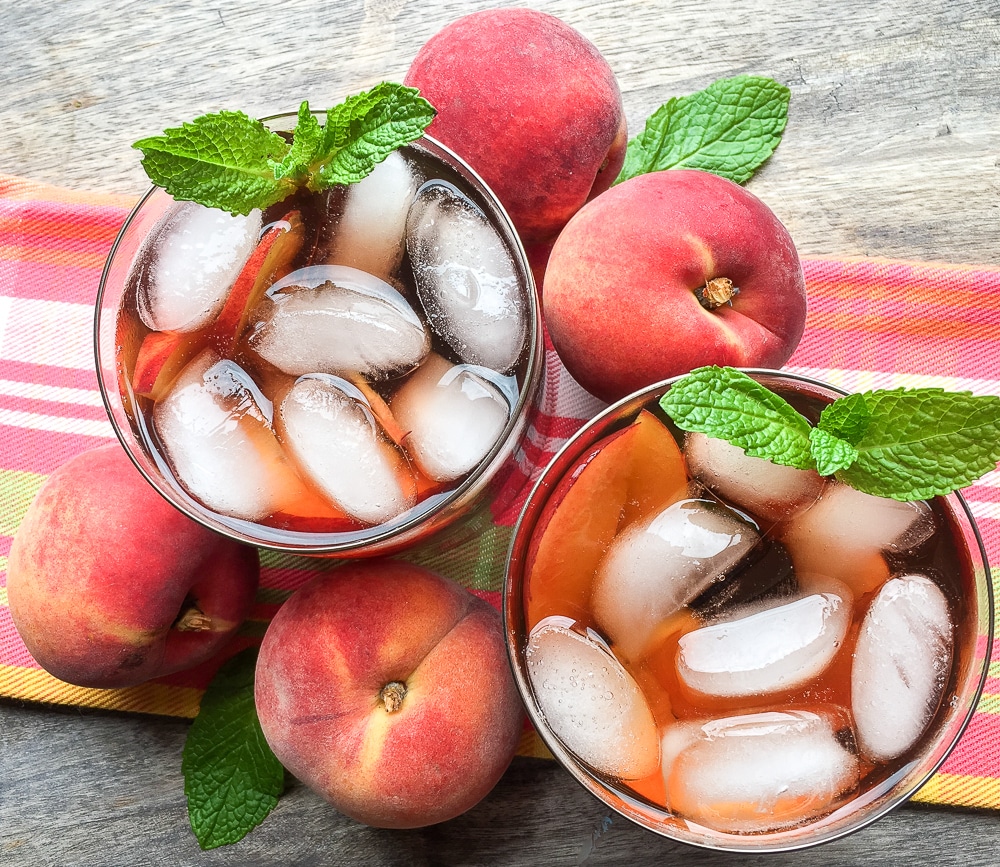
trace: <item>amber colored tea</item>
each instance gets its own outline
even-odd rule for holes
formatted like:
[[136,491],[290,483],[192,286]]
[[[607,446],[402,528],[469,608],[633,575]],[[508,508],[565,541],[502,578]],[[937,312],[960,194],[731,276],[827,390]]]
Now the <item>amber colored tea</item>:
[[330,540],[362,538],[372,529],[401,526],[438,507],[496,455],[522,424],[537,337],[530,279],[515,240],[498,229],[481,189],[426,147],[416,143],[396,151],[360,183],[316,193],[305,191],[245,218],[187,202],[170,204],[136,254],[123,291],[116,332],[121,389],[134,431],[166,480],[194,505],[241,532],[257,524],[268,540],[317,533]]
[[[769,834],[804,826],[839,813],[864,793],[885,787],[915,765],[939,732],[976,641],[976,615],[967,590],[976,582],[968,551],[947,500],[906,503],[866,495],[834,480],[753,458],[723,441],[677,431],[652,400],[577,453],[561,456],[561,478],[545,481],[545,504],[533,511],[523,552],[518,644],[515,650],[541,730],[634,812],[652,808],[684,826],[729,835]],[[782,394],[814,423],[825,401],[796,390]]]

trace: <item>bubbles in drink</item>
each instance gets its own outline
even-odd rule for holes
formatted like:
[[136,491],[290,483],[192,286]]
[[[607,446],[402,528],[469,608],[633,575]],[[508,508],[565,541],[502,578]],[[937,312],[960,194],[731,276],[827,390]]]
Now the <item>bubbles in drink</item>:
[[256,210],[248,216],[237,216],[190,202],[185,202],[178,205],[159,226],[147,245],[148,260],[143,279],[139,282],[136,293],[136,302],[140,319],[149,329],[188,332],[204,327],[220,312],[235,278],[253,250],[261,227],[261,212]]
[[836,798],[858,785],[859,761],[837,738],[836,714],[802,710],[760,712],[709,720],[693,725],[685,722],[679,736],[668,729],[664,737],[672,739],[673,760],[663,768],[668,804],[675,812],[705,826],[724,831],[755,832],[788,827],[828,809]]
[[[640,451],[637,419],[595,432],[585,447],[588,467],[601,462],[603,477],[573,472],[550,483],[550,499],[524,551],[525,666],[545,722],[585,764],[594,764],[595,745],[581,743],[590,729],[612,736],[589,716],[559,724],[581,732],[564,738],[551,709],[568,690],[552,675],[543,690],[531,670],[540,638],[565,619],[561,641],[588,649],[572,659],[574,671],[619,671],[605,662],[609,656],[632,681],[657,724],[661,755],[656,773],[610,786],[689,822],[729,834],[761,834],[824,819],[858,795],[887,789],[903,762],[914,760],[928,737],[954,675],[958,588],[967,574],[955,551],[944,506],[879,499],[802,470],[788,473],[760,459],[741,458],[701,437],[686,436],[679,451],[670,426],[652,402],[640,411],[646,435],[657,426],[664,437],[647,436]],[[592,511],[613,509],[602,558],[573,556],[576,540],[590,528]],[[643,506],[627,492],[649,486],[649,466],[670,466],[671,494]],[[819,410],[794,393],[785,396],[815,416]],[[601,711],[595,700],[587,714]]]
[[624,780],[641,778],[655,772],[659,764],[658,734],[652,713],[635,680],[605,647],[591,636],[576,632],[569,618],[551,617],[540,622],[532,631],[525,651],[528,675],[540,708],[550,728],[569,749],[599,772]]
[[190,494],[221,514],[253,521],[279,510],[298,496],[302,483],[282,452],[271,427],[271,404],[244,370],[233,361],[219,358],[212,350],[204,350],[184,368],[163,400],[157,403],[153,413],[153,424],[165,455],[176,477]]
[[347,266],[320,266],[299,269],[274,285],[258,307],[247,338],[248,346],[266,361],[286,373],[296,375],[319,372],[349,377],[358,374],[370,379],[380,379],[415,368],[430,350],[430,335],[413,309],[398,291],[377,277]]
[[856,646],[851,677],[851,696],[859,744],[864,754],[877,761],[887,761],[903,754],[916,743],[939,705],[952,662],[953,646],[953,625],[947,601],[939,587],[925,575],[907,574],[892,578],[881,588],[865,614]]
[[462,361],[506,373],[512,369],[522,354],[527,332],[525,315],[527,300],[510,252],[484,214],[471,200],[448,183],[433,180],[421,187],[410,210],[407,225],[407,245],[413,268],[418,295],[432,325]]
[[599,568],[594,586],[592,604],[596,622],[623,656],[635,659],[643,653],[658,624],[677,612],[735,566],[754,548],[760,538],[756,528],[734,511],[720,504],[705,500],[682,500],[628,528],[615,539]]
[[433,353],[393,396],[391,409],[400,426],[407,431],[406,442],[415,462],[429,478],[440,481],[452,480],[468,473],[484,459],[498,439],[510,417],[511,402],[502,389],[504,379],[488,369],[467,365],[455,365]]

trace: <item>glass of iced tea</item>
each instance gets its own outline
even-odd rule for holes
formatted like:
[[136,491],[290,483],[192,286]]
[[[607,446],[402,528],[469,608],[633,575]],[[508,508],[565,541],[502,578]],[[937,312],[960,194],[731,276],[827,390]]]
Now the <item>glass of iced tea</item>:
[[[428,537],[480,505],[511,469],[543,376],[542,337],[536,293],[525,254],[509,219],[491,191],[459,157],[427,136],[394,152],[361,182],[316,193],[305,190],[247,218],[173,199],[159,188],[149,191],[127,220],[112,249],[101,280],[95,322],[96,355],[102,396],[115,431],[138,468],[164,497],[203,525],[244,542],[290,553],[336,556],[392,553]],[[273,131],[290,131],[297,120],[291,113],[264,121]]]
[[[866,825],[911,796],[946,759],[971,718],[986,675],[993,620],[993,600],[986,555],[971,513],[959,493],[911,504],[874,497],[813,472],[777,466],[724,442],[678,430],[658,405],[673,379],[613,404],[569,440],[544,471],[524,506],[514,537],[504,591],[504,614],[511,662],[532,722],[549,749],[586,789],[625,817],[672,839],[719,850],[782,851],[827,842]],[[843,392],[792,373],[748,371],[815,424],[822,408]]]

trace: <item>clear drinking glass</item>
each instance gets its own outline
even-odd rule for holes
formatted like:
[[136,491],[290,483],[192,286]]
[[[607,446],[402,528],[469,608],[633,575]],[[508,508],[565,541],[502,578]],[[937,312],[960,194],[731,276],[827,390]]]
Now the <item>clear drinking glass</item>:
[[[595,771],[570,751],[548,726],[529,678],[525,653],[529,627],[526,616],[530,568],[542,531],[538,522],[556,487],[598,441],[630,424],[644,407],[658,412],[657,402],[675,380],[669,380],[649,387],[609,407],[577,432],[552,459],[528,496],[515,530],[504,584],[503,609],[508,649],[513,671],[532,723],[552,754],[590,793],[623,816],[652,831],[672,839],[714,850],[776,852],[803,848],[836,839],[864,827],[911,797],[941,765],[961,737],[976,707],[988,669],[989,657],[981,648],[991,646],[993,631],[993,595],[985,549],[968,505],[958,492],[935,501],[940,531],[951,535],[958,561],[959,585],[953,605],[956,624],[952,666],[938,710],[915,748],[905,753],[900,765],[875,776],[872,785],[861,784],[860,789],[825,814],[781,830],[744,833],[717,830],[689,821],[630,789],[628,784]],[[761,383],[786,397],[804,396],[820,407],[845,393],[829,385],[794,374],[760,370],[746,371]]]
[[[517,368],[517,389],[507,424],[491,449],[472,471],[442,491],[436,491],[412,509],[382,524],[339,532],[311,532],[276,528],[220,514],[199,503],[175,480],[164,457],[155,448],[142,403],[149,400],[133,393],[121,350],[130,337],[121,310],[142,245],[161,217],[173,206],[173,199],[162,190],[154,187],[140,201],[123,226],[111,250],[100,281],[95,318],[95,352],[101,394],[113,428],[129,456],[151,485],[175,507],[210,529],[242,542],[286,553],[338,557],[351,557],[393,553],[419,542],[483,505],[491,491],[496,491],[513,468],[514,457],[527,426],[530,411],[536,404],[544,371],[540,311],[531,271],[520,241],[504,209],[489,188],[460,157],[428,136],[404,147],[403,152],[441,169],[442,177],[459,178],[466,194],[486,215],[491,225],[497,230],[514,263],[520,288],[526,298],[525,348]],[[279,132],[294,129],[296,114],[285,114],[264,120],[271,129]]]

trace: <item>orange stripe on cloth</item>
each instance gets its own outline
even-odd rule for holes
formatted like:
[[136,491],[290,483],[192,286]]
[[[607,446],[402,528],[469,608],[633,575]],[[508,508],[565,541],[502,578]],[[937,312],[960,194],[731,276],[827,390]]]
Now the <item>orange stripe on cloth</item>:
[[29,265],[33,264],[96,269],[103,268],[107,256],[106,252],[102,253],[85,253],[78,251],[52,248],[48,247],[35,247],[8,245],[0,245],[0,261],[9,261]]
[[8,175],[0,174],[0,197],[14,201],[26,201],[41,200],[60,203],[131,208],[137,201],[136,195],[117,194],[76,191],[50,185],[45,183]]

